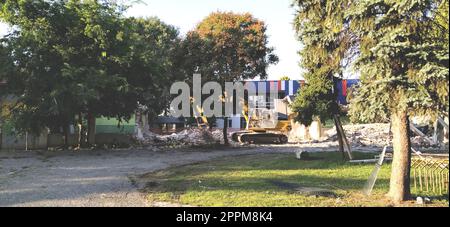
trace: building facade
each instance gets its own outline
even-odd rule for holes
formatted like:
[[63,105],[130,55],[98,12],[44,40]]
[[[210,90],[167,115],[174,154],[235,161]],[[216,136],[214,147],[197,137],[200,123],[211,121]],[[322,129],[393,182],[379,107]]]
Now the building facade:
[[[283,99],[289,96],[293,99],[301,89],[305,87],[306,82],[304,80],[300,80],[278,81],[271,80],[269,81],[246,81],[245,84],[246,89],[257,89],[251,92],[255,93],[259,95],[264,94],[266,98],[266,102],[274,104],[275,100],[269,100],[270,96],[269,93],[277,88],[279,93],[277,99]],[[355,79],[345,79],[343,80],[337,80],[335,86],[337,94],[337,100],[340,105],[348,105],[348,101],[347,99],[350,89],[359,83],[359,80]],[[237,113],[229,118],[227,123],[229,128],[232,130],[240,130],[246,128],[246,122],[244,118],[241,114]],[[217,128],[223,128],[225,123],[223,118],[218,118],[216,124]],[[276,109],[276,103],[275,106]]]

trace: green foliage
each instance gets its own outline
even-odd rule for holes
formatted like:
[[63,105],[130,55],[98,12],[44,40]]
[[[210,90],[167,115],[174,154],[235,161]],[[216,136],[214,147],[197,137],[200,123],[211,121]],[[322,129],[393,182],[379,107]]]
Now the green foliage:
[[286,76],[283,76],[279,79],[282,81],[287,81],[291,80],[290,77]]
[[352,21],[351,25],[352,31],[360,37],[360,55],[355,64],[355,69],[361,73],[361,86],[355,90],[354,97],[351,101],[350,112],[352,120],[366,122],[377,120],[387,120],[391,113],[398,111],[409,111],[411,115],[429,115],[444,114],[448,116],[448,86],[449,68],[448,41],[437,39],[435,35],[436,4],[432,1],[405,1],[365,0],[353,5],[347,16]]
[[194,31],[189,32],[183,44],[184,51],[183,53],[186,57],[185,67],[190,76],[194,72],[201,73],[205,79],[221,82],[221,83],[258,77],[264,80],[267,76],[266,69],[269,65],[278,62],[277,56],[273,54],[273,49],[267,46],[268,42],[265,24],[249,14],[239,14],[231,13],[217,12],[211,14],[200,23]]
[[354,63],[355,72],[361,74],[361,86],[354,91],[350,111],[353,121],[371,122],[376,121],[388,121],[392,109],[410,109],[414,115],[439,114],[448,115],[448,6],[448,1],[396,1],[368,0],[355,2],[335,0],[329,1],[324,0],[297,1],[293,4],[297,10],[295,25],[299,38],[305,46],[300,53],[302,59],[301,64],[307,71],[304,76],[308,84],[299,93],[292,107],[298,114],[298,120],[305,124],[309,124],[315,116],[323,118],[339,112],[333,92],[333,76],[341,75],[343,70],[358,56],[358,60]]
[[449,45],[449,1],[447,0],[436,0],[435,3],[437,7],[435,14],[435,20],[433,20],[434,24],[433,27],[433,31],[435,32],[430,33],[431,37],[435,39],[436,42],[441,44],[444,48],[448,49]]
[[301,66],[307,71],[304,75],[307,85],[300,90],[294,102],[291,107],[298,115],[297,120],[306,125],[310,125],[314,117],[318,117],[325,121],[333,115],[340,112],[336,101],[338,96],[334,91],[334,84],[335,77],[340,77],[344,68],[354,52],[351,48],[355,42],[353,35],[348,31],[348,24],[344,17],[344,13],[350,2],[346,0],[300,0],[293,3],[297,11],[294,24],[299,40],[303,43],[304,47],[300,52],[301,60]]
[[39,132],[46,127],[57,130],[61,127],[73,123],[76,114],[113,117],[121,121],[130,119],[139,103],[149,106],[149,114],[155,116],[167,105],[164,93],[169,83],[176,74],[173,63],[179,41],[177,30],[155,18],[125,18],[123,14],[126,7],[107,1],[7,1],[0,3],[0,19],[17,29],[1,39],[1,54],[0,63],[3,69],[0,73],[0,79],[6,79],[8,86],[0,93],[18,96],[17,104],[12,109],[12,116],[18,130]]
[[175,56],[179,43],[178,32],[175,28],[164,23],[156,18],[126,18],[121,21],[121,30],[115,34],[116,38],[111,49],[104,60],[106,74],[117,76],[117,81],[109,81],[120,85],[111,87],[117,88],[110,93],[111,86],[106,86],[103,94],[109,95],[90,106],[98,113],[104,116],[120,118],[124,116],[128,118],[133,114],[137,107],[137,103],[145,105],[149,107],[148,114],[154,117],[160,114],[169,105],[167,96],[168,87],[180,74],[174,64]]
[[[224,90],[226,82],[233,82],[258,77],[262,79],[268,78],[266,70],[269,65],[278,62],[278,57],[273,54],[273,48],[268,47],[268,41],[265,24],[248,13],[244,14],[240,14],[221,12],[212,13],[197,25],[196,29],[188,33],[182,45],[179,59],[185,59],[181,63],[181,67],[188,76],[194,73],[200,73],[204,81],[215,81],[222,85]],[[227,124],[225,124],[224,131],[225,144],[228,144],[227,129]],[[225,100],[232,101],[227,96],[223,93]]]

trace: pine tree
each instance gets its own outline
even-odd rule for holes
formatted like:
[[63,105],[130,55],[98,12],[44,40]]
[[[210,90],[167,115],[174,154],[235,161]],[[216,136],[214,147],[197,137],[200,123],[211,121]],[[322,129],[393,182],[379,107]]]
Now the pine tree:
[[437,6],[436,2],[428,0],[365,0],[354,3],[345,18],[351,21],[351,29],[360,39],[359,57],[354,65],[356,70],[361,74],[361,84],[354,94],[355,98],[351,100],[350,113],[352,119],[366,122],[390,119],[392,124],[394,154],[389,196],[396,202],[404,201],[410,197],[410,176],[411,146],[409,134],[409,117],[414,115],[433,114],[448,114],[448,79],[449,75],[448,66],[448,49],[432,35]]
[[[340,127],[338,116],[341,112],[338,104],[335,83],[340,78],[342,78],[343,72],[355,52],[353,47],[356,43],[356,37],[349,31],[349,25],[344,16],[345,13],[351,1],[347,0],[298,0],[292,5],[297,9],[296,18],[294,24],[298,38],[304,46],[300,52],[301,60],[301,66],[307,72],[303,75],[307,83],[299,92],[291,107],[298,114],[296,120],[305,125],[310,125],[316,116],[324,121],[334,116],[336,127]],[[345,135],[340,134],[338,129],[338,134],[340,145],[340,150],[343,151],[343,138]]]

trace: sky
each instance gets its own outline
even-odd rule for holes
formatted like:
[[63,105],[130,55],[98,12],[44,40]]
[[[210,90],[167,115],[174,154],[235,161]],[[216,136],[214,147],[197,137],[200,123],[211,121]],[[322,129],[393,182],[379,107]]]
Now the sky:
[[8,27],[4,24],[0,22],[0,35],[5,35],[7,33],[7,29]]
[[135,16],[156,16],[165,22],[178,27],[182,35],[195,28],[197,24],[211,13],[217,11],[232,11],[238,13],[244,13],[249,12],[258,19],[263,20],[267,26],[267,34],[269,38],[269,46],[274,47],[277,55],[280,59],[279,63],[268,68],[269,79],[278,79],[283,76],[287,76],[293,79],[301,79],[302,70],[299,65],[300,59],[298,53],[301,47],[301,43],[296,39],[293,27],[294,13],[294,9],[290,7],[292,0],[188,0],[145,0],[144,3],[136,4],[128,11],[128,15]]
[[[250,13],[255,17],[265,22],[267,26],[267,34],[269,38],[269,46],[275,47],[275,53],[280,59],[279,63],[268,68],[269,79],[276,80],[283,76],[287,76],[293,79],[301,79],[302,71],[299,65],[300,58],[297,52],[301,49],[301,44],[296,38],[292,22],[293,24],[295,10],[289,6],[293,0],[188,0],[142,0],[134,4],[127,12],[127,16],[144,17],[156,16],[165,22],[178,28],[183,35],[190,30],[194,29],[199,22],[213,12],[220,11],[232,11],[238,13]],[[8,28],[4,25],[0,24],[0,35],[5,34]]]

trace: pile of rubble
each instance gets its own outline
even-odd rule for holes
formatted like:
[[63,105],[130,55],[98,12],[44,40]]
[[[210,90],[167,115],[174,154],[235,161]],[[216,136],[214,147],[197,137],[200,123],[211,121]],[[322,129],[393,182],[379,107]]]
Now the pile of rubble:
[[215,139],[211,131],[204,129],[188,129],[178,133],[174,133],[170,135],[162,136],[157,137],[157,142],[167,144],[172,144],[184,146],[199,146],[219,143],[221,141],[219,140]]
[[172,148],[187,147],[203,146],[208,145],[213,145],[223,143],[223,135],[221,130],[211,130],[205,129],[194,128],[190,129],[187,129],[180,132],[169,135],[160,135],[147,131],[140,136],[135,136],[135,138],[140,144],[144,146],[153,148],[158,147],[168,147]]
[[354,146],[366,147],[367,146],[373,146],[382,147],[390,144],[392,140],[390,133],[390,124],[361,124],[359,125],[347,125],[343,126],[347,137],[350,143]]
[[[343,127],[345,131],[347,137],[352,146],[359,147],[382,147],[388,145],[392,145],[392,136],[390,132],[390,124],[360,124],[358,125],[344,125]],[[431,137],[413,136],[415,137],[411,137],[411,142],[413,146],[418,147],[430,147],[434,145],[430,143]],[[337,137],[336,128],[325,131],[328,136],[328,140],[337,141]]]
[[[157,151],[163,148],[176,148],[195,147],[222,144],[224,143],[223,133],[222,129],[216,129],[212,130],[196,128],[193,128],[169,135],[160,135],[153,133],[148,130],[142,130],[135,135],[136,141],[142,146],[150,150]],[[390,132],[390,124],[360,124],[358,125],[344,125],[343,127],[347,138],[350,144],[354,147],[366,148],[383,147],[387,145],[392,146],[392,135]],[[297,141],[290,140],[291,143],[295,142],[302,143],[307,142],[311,147],[324,145],[331,146],[337,146],[337,133],[335,127],[326,131],[325,132],[325,136],[319,140]],[[429,135],[424,137],[416,136],[411,138],[411,142],[414,147],[420,147],[425,148],[435,146],[430,144],[431,138]],[[240,145],[229,140],[232,146]]]

